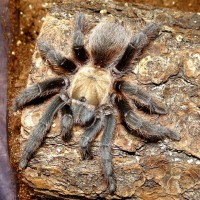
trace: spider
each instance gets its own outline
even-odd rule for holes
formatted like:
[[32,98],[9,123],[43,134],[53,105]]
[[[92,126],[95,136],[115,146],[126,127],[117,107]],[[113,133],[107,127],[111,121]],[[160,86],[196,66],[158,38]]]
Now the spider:
[[72,47],[73,59],[67,57],[43,40],[38,39],[37,45],[41,55],[49,64],[54,69],[63,69],[68,75],[63,75],[40,82],[26,89],[19,94],[15,100],[14,109],[16,111],[31,103],[35,100],[44,97],[54,96],[43,115],[34,129],[23,150],[19,166],[25,168],[34,153],[40,146],[50,128],[55,115],[60,109],[61,113],[61,135],[63,140],[67,142],[71,139],[73,126],[78,125],[85,127],[85,131],[81,137],[80,142],[81,155],[83,159],[92,159],[92,154],[90,148],[92,142],[100,131],[103,130],[102,137],[100,143],[101,156],[103,169],[109,192],[112,195],[116,190],[116,183],[113,170],[111,149],[112,141],[115,130],[117,113],[119,113],[122,124],[131,131],[135,131],[138,135],[146,139],[160,140],[167,137],[176,141],[180,140],[180,136],[173,131],[163,126],[151,124],[140,117],[134,111],[133,106],[145,108],[149,113],[162,114],[167,114],[167,110],[161,106],[154,96],[144,91],[136,85],[130,83],[126,78],[130,72],[130,64],[132,60],[136,60],[141,55],[142,51],[150,42],[158,36],[160,30],[158,25],[154,23],[147,24],[143,30],[134,36],[130,38],[125,28],[121,23],[116,21],[112,22],[106,21],[101,22],[93,28],[87,46],[84,43],[84,30],[86,22],[84,13],[77,13],[75,20]]

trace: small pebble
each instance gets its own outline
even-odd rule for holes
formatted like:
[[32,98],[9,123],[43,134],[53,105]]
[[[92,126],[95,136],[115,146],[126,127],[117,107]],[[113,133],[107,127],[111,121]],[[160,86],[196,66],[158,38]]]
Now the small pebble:
[[41,21],[45,21],[45,17],[43,17],[42,16]]
[[42,7],[47,8],[48,7],[48,3],[44,3],[43,5],[42,3]]
[[128,7],[128,3],[125,3],[124,6],[127,7]]
[[189,164],[193,162],[193,159],[190,159],[187,161]]
[[20,46],[22,43],[19,39],[16,44],[18,46]]
[[31,4],[29,5],[29,9],[32,9],[33,8]]
[[200,161],[199,160],[195,162],[197,163],[195,164],[200,165]]
[[135,157],[138,162],[139,160],[141,159],[137,156]]
[[181,35],[177,35],[176,38],[177,41],[180,42],[183,40],[183,36]]
[[102,14],[107,14],[107,10],[105,9],[104,9],[99,12]]

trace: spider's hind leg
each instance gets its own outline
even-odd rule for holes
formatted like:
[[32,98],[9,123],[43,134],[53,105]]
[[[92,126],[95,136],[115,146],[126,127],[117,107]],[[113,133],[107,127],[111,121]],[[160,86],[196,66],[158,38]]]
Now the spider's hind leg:
[[138,116],[133,112],[131,107],[128,102],[125,98],[116,97],[115,102],[116,103],[119,110],[122,115],[124,121],[128,127],[132,130],[138,131],[137,132],[137,134],[142,137],[146,139],[155,140],[159,140],[167,137],[173,140],[179,141],[180,140],[180,136],[175,132],[165,127],[158,125],[154,125],[149,123]]
[[62,53],[58,51],[46,42],[41,39],[40,38],[37,42],[37,45],[40,52],[43,58],[48,61],[50,65],[57,73],[61,73],[66,72],[73,73],[75,70],[76,72],[77,67],[74,62],[70,59],[66,58]]
[[132,60],[137,60],[142,53],[143,49],[150,43],[150,41],[154,39],[158,36],[160,29],[158,25],[154,23],[148,23],[145,28],[140,32],[133,37],[131,39],[124,53],[121,58],[118,62],[115,67],[116,70],[120,72],[126,70],[127,68],[130,64]]
[[156,98],[155,98],[151,95],[148,93],[144,91],[139,87],[137,85],[131,84],[127,82],[123,81],[117,81],[115,85],[117,90],[128,96],[129,99],[130,97],[138,108],[141,108],[149,113],[162,114],[167,114],[167,110],[160,102],[156,101]]
[[85,62],[88,58],[88,53],[86,49],[85,50],[84,41],[84,37],[85,19],[85,15],[82,13],[78,13],[75,20],[75,25],[73,39],[73,44],[72,48],[74,56],[79,62]]
[[19,168],[24,168],[26,167],[28,162],[33,154],[40,146],[44,139],[44,138],[46,135],[51,126],[53,119],[58,110],[66,104],[68,99],[66,96],[64,100],[62,99],[64,98],[59,95],[57,95],[52,101],[46,110],[39,122],[34,129],[23,150],[19,166],[21,167]]

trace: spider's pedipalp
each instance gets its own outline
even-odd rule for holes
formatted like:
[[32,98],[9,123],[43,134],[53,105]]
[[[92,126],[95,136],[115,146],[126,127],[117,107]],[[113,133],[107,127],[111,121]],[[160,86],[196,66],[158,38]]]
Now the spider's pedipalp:
[[95,108],[92,106],[90,105],[89,107],[87,104],[74,100],[73,101],[72,108],[74,123],[78,125],[85,126],[89,124],[94,120],[95,112]]
[[60,74],[61,73],[67,72],[72,73],[75,71],[76,71],[77,67],[73,61],[67,58],[61,53],[55,49],[50,45],[40,39],[40,40],[37,41],[37,45],[40,52],[43,58],[48,61],[50,65],[53,69],[56,72]]
[[159,102],[155,100],[156,98],[144,91],[139,87],[138,86],[133,84],[129,84],[129,83],[124,81],[120,81],[116,83],[117,89],[127,96],[129,98],[131,98],[137,107],[142,109],[150,113],[161,114],[167,114],[167,109],[165,109],[163,105]]
[[73,38],[73,47],[72,47],[75,58],[80,62],[85,62],[88,58],[88,54],[86,48],[85,50],[84,41],[84,35],[85,19],[85,15],[82,13],[78,13],[75,20],[75,28]]
[[81,138],[80,143],[82,159],[92,159],[92,154],[90,150],[90,143],[94,140],[97,135],[101,130],[103,125],[103,121],[102,118],[95,118],[94,122],[89,126],[83,134]]
[[115,67],[117,70],[118,71],[122,71],[127,69],[127,68],[130,64],[132,60],[137,60],[141,54],[143,49],[149,44],[151,40],[155,39],[158,35],[160,30],[158,25],[154,23],[149,23],[151,24],[147,24],[145,28],[140,32],[133,37],[131,39],[124,52],[124,53],[118,62],[115,66]]
[[25,145],[24,150],[23,150],[19,166],[21,167],[19,168],[24,168],[26,167],[28,162],[33,154],[40,146],[43,140],[51,126],[53,119],[58,110],[66,104],[60,97],[58,94],[51,102],[49,106],[47,108],[41,119],[40,118],[39,122],[34,129],[30,137]]
[[68,88],[69,84],[69,80],[66,78],[52,78],[36,84],[26,89],[21,93],[19,94],[15,100],[13,108],[14,111],[18,111],[17,110],[22,108],[25,105],[36,99],[43,97],[60,92],[61,89],[65,89]]
[[180,136],[175,132],[167,128],[163,127],[159,125],[154,125],[149,123],[145,121],[141,118],[139,117],[133,112],[131,107],[128,102],[125,98],[121,99],[123,98],[116,97],[115,103],[117,104],[119,110],[122,115],[124,121],[129,128],[136,131],[138,135],[146,139],[157,140],[159,140],[167,137],[173,140],[179,141],[180,140]]
[[115,192],[116,188],[116,183],[114,177],[113,171],[112,160],[111,148],[114,131],[115,131],[116,123],[115,115],[114,114],[110,114],[105,116],[105,128],[102,136],[101,143],[101,147],[100,145],[101,151],[101,155],[103,166],[104,174],[108,183],[109,193],[112,194]]
[[66,142],[70,140],[72,136],[72,131],[71,133],[73,126],[73,119],[72,112],[69,105],[64,105],[61,109],[61,116],[62,114],[61,123],[61,136],[63,140],[64,141]]

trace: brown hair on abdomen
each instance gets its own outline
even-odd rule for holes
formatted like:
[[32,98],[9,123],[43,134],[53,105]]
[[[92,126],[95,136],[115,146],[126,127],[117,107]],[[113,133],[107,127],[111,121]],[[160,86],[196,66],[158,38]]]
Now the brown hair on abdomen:
[[94,65],[98,65],[102,67],[105,67],[110,64],[120,56],[124,51],[129,41],[129,38],[127,33],[125,29],[120,23],[102,22],[94,28],[90,37],[89,42],[89,48],[93,59]]

